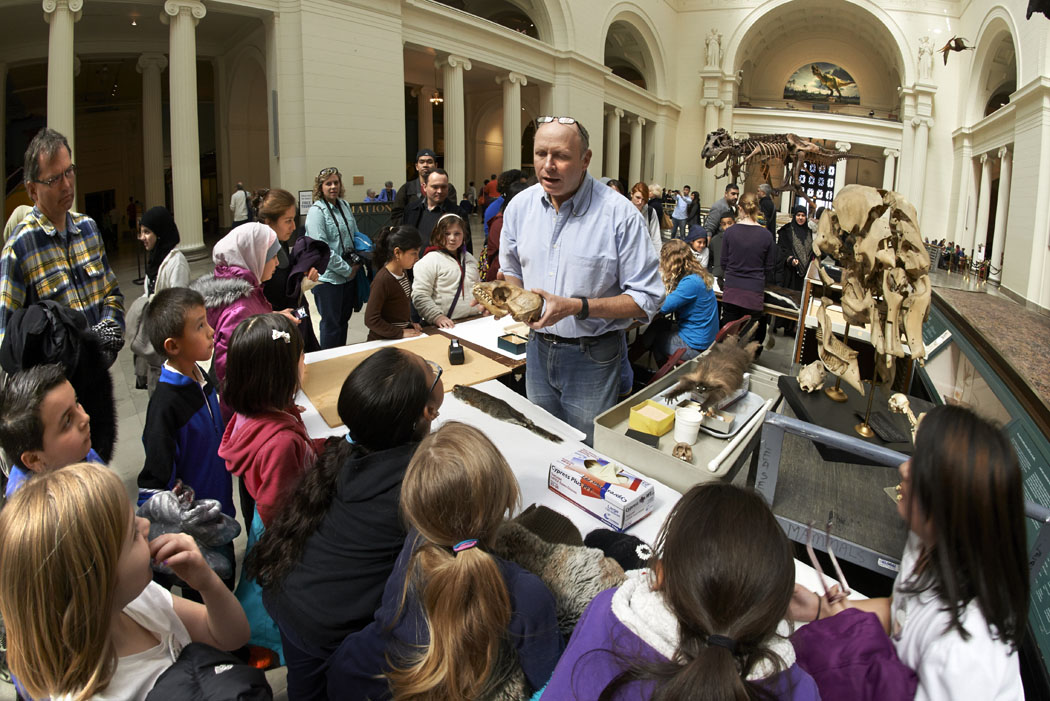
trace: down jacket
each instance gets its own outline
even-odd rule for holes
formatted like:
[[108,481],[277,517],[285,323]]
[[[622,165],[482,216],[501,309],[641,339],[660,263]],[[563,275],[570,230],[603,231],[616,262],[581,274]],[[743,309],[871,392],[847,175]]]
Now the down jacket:
[[[412,288],[412,302],[416,310],[428,324],[434,324],[439,317],[444,315],[454,320],[478,314],[477,309],[469,304],[473,299],[472,288],[479,280],[478,262],[474,256],[464,250],[460,250],[460,263],[450,254],[442,250],[432,250],[413,266],[414,277]],[[449,312],[457,289],[461,290],[453,311]]]
[[221,389],[225,376],[227,350],[234,331],[240,322],[253,315],[273,312],[271,304],[265,297],[262,286],[251,272],[241,267],[220,265],[216,267],[215,271],[194,281],[191,287],[204,297],[208,323],[214,330],[214,350],[212,371]]

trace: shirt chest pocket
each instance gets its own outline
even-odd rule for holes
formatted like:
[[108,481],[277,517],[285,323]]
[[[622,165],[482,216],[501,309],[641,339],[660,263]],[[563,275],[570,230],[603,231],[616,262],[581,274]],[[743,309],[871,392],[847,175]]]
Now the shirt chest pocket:
[[86,277],[93,280],[102,277],[104,273],[104,267],[101,260],[97,259],[92,259],[85,264],[83,269]]
[[69,272],[65,267],[51,269],[36,283],[36,288],[39,299],[44,300],[58,298],[69,286],[70,281]]

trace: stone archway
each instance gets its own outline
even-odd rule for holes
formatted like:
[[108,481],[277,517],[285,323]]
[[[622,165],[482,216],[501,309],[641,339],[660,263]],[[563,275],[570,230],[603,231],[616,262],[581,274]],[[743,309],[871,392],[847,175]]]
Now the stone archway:
[[966,107],[966,123],[972,125],[1008,102],[1009,95],[1017,89],[1018,85],[1020,56],[1010,16],[1002,7],[995,7],[987,16],[976,41],[970,74],[973,79],[972,88]]
[[602,35],[604,43],[602,50],[603,62],[616,75],[656,95],[663,95],[666,90],[664,51],[657,32],[648,18],[638,13],[634,5],[622,3],[614,7],[609,14],[605,30]]

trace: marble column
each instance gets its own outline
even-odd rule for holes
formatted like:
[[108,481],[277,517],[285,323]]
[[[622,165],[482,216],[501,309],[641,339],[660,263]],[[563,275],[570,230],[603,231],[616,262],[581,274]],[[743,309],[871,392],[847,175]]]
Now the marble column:
[[521,87],[527,85],[527,80],[525,76],[511,71],[508,75],[497,77],[496,82],[502,85],[503,105],[503,154],[502,167],[504,171],[521,168],[521,138],[522,134],[521,123]]
[[450,181],[460,193],[465,192],[466,151],[465,146],[465,117],[463,71],[471,69],[472,65],[468,59],[450,54],[437,62],[437,66],[443,70],[444,94],[444,141],[445,145],[444,162],[445,169],[448,173]]
[[44,19],[49,25],[47,94],[47,126],[60,132],[67,138],[75,161],[74,84],[74,25],[80,18],[84,0],[43,0]]
[[433,87],[424,85],[417,89],[418,111],[417,140],[419,149],[429,148],[434,149],[434,139],[433,104],[431,100],[435,91]]
[[1000,159],[1000,174],[996,215],[994,225],[992,250],[988,256],[991,264],[990,279],[994,282],[999,282],[1001,278],[1001,270],[1009,205],[1009,201],[1012,171],[1012,159],[1010,150],[1004,146],[997,151]]
[[136,69],[142,76],[142,119],[144,182],[145,188],[143,204],[145,208],[165,205],[162,114],[162,98],[161,73],[167,65],[167,58],[161,53],[144,53],[139,57]]
[[665,176],[664,168],[665,170],[664,152],[666,137],[666,121],[662,119],[652,123],[653,137],[653,171],[651,180],[648,182],[655,182],[662,183]]
[[959,243],[967,254],[971,255],[975,249],[977,243],[986,240],[990,216],[990,199],[992,162],[989,153],[980,155],[981,171],[976,226],[972,236],[968,236]]
[[915,130],[910,119],[905,119],[902,127],[903,135],[902,139],[901,158],[898,168],[896,190],[910,200],[911,196],[911,170],[915,162]]
[[206,14],[205,4],[193,0],[166,0],[161,20],[169,24],[169,86],[173,195],[174,216],[181,236],[180,248],[191,260],[206,256],[203,239],[196,63],[196,25]]
[[885,162],[884,165],[883,189],[890,191],[895,189],[896,162],[899,155],[898,151],[894,149],[884,149]]
[[630,155],[628,175],[628,181],[624,186],[629,190],[633,185],[641,180],[642,164],[643,128],[647,121],[643,118],[639,116],[631,118],[630,123],[631,142],[630,143]]
[[916,209],[921,221],[923,217],[923,202],[924,198],[928,152],[929,131],[933,125],[933,119],[926,117],[913,120],[916,128],[914,144],[914,158],[912,164],[912,174],[911,191],[909,199]]
[[612,108],[606,114],[606,123],[605,127],[606,137],[606,146],[605,159],[603,167],[603,174],[609,178],[619,178],[620,140],[620,120],[624,115],[624,111],[618,108]]

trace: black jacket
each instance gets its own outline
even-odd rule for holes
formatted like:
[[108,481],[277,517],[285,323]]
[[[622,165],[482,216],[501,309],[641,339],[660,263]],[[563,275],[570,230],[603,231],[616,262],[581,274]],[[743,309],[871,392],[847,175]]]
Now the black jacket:
[[[402,223],[407,207],[413,202],[422,198],[421,188],[418,176],[402,185],[398,190],[391,208],[391,225],[397,226]],[[454,203],[458,202],[457,192],[454,186],[450,181],[449,186],[448,199]]]
[[159,677],[146,697],[146,701],[169,701],[176,699],[187,701],[271,701],[274,696],[263,671],[241,661],[232,655],[202,643],[191,643],[182,650],[176,662]]
[[381,601],[385,584],[403,546],[407,531],[399,512],[400,489],[405,470],[418,444],[410,444],[350,459],[340,468],[332,501],[319,527],[306,541],[300,561],[285,578],[280,588],[264,591],[264,604],[282,631],[287,628],[319,656],[332,653],[347,635],[363,628],[370,623]]
[[[422,238],[424,249],[431,244],[431,233],[439,218],[445,214],[451,213],[463,216],[458,206],[450,195],[442,204],[439,209],[440,213],[436,212],[428,212],[426,199],[421,197],[412,202],[405,210],[402,223],[417,228]],[[463,218],[466,226],[465,241],[468,252],[473,253],[469,219]]]

